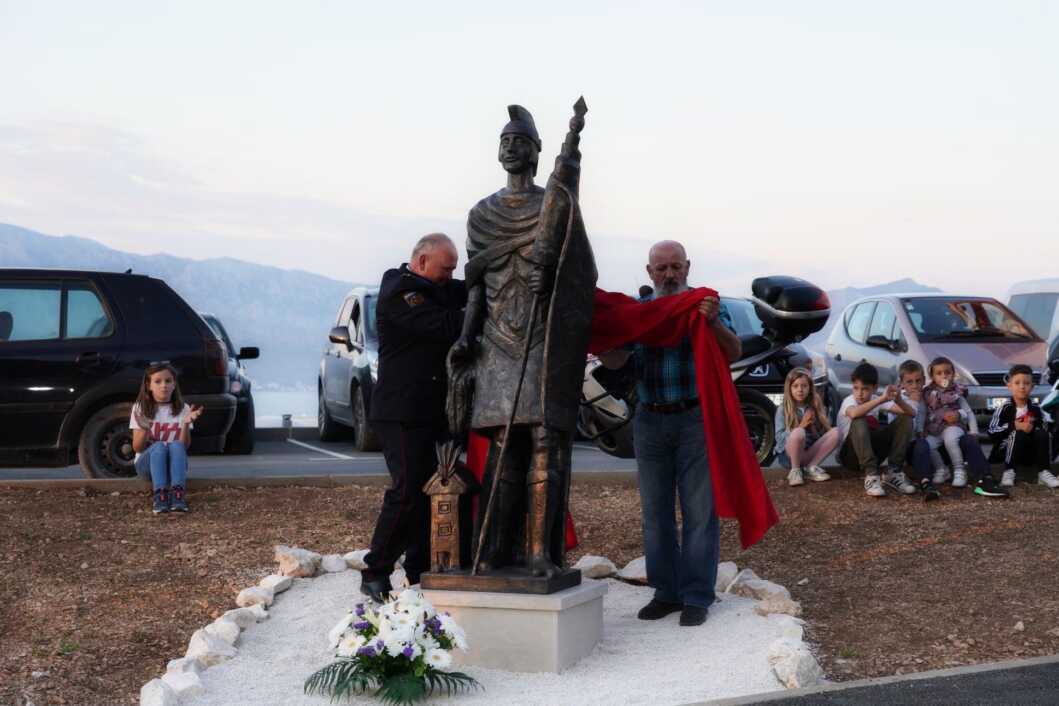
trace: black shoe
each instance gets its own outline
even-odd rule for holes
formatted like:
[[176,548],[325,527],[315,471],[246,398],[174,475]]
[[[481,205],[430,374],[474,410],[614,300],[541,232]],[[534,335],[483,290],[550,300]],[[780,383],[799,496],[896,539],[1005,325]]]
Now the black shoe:
[[994,498],[1009,498],[1008,492],[1000,486],[992,475],[986,475],[975,484],[974,493],[985,497]]
[[168,492],[164,489],[159,489],[154,491],[153,496],[153,503],[152,512],[155,514],[169,513],[170,508]]
[[684,626],[696,626],[701,625],[706,621],[707,613],[707,609],[691,605],[684,605],[679,620],[679,625]]
[[638,619],[643,620],[658,620],[668,615],[682,610],[683,606],[679,603],[671,603],[652,599],[647,605],[640,609],[637,615]]
[[388,579],[378,579],[376,580],[366,581],[362,580],[360,588],[361,593],[379,605],[384,604],[387,600],[392,588]]
[[921,483],[920,488],[924,496],[924,502],[928,502],[937,500],[941,497],[940,493],[930,480],[925,480]]

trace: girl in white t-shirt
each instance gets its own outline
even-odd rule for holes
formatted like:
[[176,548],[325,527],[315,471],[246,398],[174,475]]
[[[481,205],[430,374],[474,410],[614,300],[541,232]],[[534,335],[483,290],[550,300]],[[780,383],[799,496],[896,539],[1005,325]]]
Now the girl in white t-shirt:
[[133,447],[136,452],[135,465],[137,471],[142,477],[150,476],[153,489],[153,512],[157,514],[172,511],[187,512],[189,508],[186,500],[187,450],[190,444],[190,431],[203,410],[202,406],[192,407],[183,403],[177,382],[177,371],[169,363],[157,363],[148,367],[130,418],[130,428],[133,432]]

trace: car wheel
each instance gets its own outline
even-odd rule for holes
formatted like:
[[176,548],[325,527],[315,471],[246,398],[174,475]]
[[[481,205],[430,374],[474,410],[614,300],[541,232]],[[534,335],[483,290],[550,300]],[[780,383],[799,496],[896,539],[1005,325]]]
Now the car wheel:
[[741,408],[743,413],[751,443],[758,462],[761,467],[765,468],[771,464],[774,458],[775,432],[774,423],[775,407],[771,401],[762,394],[754,390],[743,388],[738,390]]
[[356,450],[364,452],[379,451],[380,445],[377,436],[371,428],[367,418],[367,411],[363,391],[358,388],[351,393],[355,400],[354,405],[354,442]]
[[319,440],[327,442],[340,440],[345,433],[345,429],[332,419],[326,407],[322,389],[320,389],[318,399],[318,426]]
[[256,425],[255,410],[253,399],[251,396],[247,402],[244,414],[239,416],[228,433],[225,444],[225,453],[247,455],[253,453],[255,440],[254,435]]
[[78,449],[79,461],[83,474],[89,478],[100,478],[125,479],[135,477],[133,441],[132,431],[129,427],[129,419],[131,412],[131,404],[125,403],[110,405],[102,408],[92,415],[81,432]]

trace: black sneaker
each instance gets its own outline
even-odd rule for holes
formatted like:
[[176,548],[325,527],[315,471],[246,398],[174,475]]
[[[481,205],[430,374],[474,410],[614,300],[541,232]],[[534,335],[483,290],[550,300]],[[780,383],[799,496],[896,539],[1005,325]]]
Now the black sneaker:
[[185,491],[182,486],[173,486],[172,491],[170,505],[170,511],[188,513],[189,509],[186,499]]
[[681,611],[684,606],[680,603],[671,603],[652,599],[647,605],[640,609],[636,617],[641,620],[657,620],[663,618],[672,613]]
[[1008,492],[1000,486],[992,475],[986,475],[975,484],[974,493],[985,497],[994,498],[1009,498]]
[[168,492],[164,488],[153,491],[153,504],[152,513],[157,514],[168,513],[170,509]]
[[937,500],[941,497],[940,493],[930,480],[925,480],[919,485],[924,497],[924,502],[929,502]]
[[707,610],[698,606],[688,605],[684,605],[679,620],[679,625],[684,626],[696,626],[701,625],[705,622],[707,615]]

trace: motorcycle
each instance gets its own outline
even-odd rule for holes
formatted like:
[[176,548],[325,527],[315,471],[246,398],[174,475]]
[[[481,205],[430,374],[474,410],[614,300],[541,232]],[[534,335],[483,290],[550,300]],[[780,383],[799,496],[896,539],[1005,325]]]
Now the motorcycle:
[[[783,386],[787,373],[795,367],[810,368],[815,386],[833,415],[837,406],[837,398],[827,379],[822,356],[811,354],[799,341],[823,328],[830,313],[830,304],[825,292],[806,281],[790,277],[768,277],[754,280],[750,299],[721,297],[731,315],[742,344],[742,357],[728,366],[736,387],[750,439],[759,463],[764,467],[771,463],[775,452],[774,416],[777,405],[782,403]],[[632,420],[636,410],[637,398],[634,366],[631,358],[621,369],[608,369],[594,356],[588,356],[582,388],[578,430],[582,437],[595,443],[601,451],[620,458],[632,458],[634,453]],[[641,297],[650,295],[650,288],[641,288]]]

